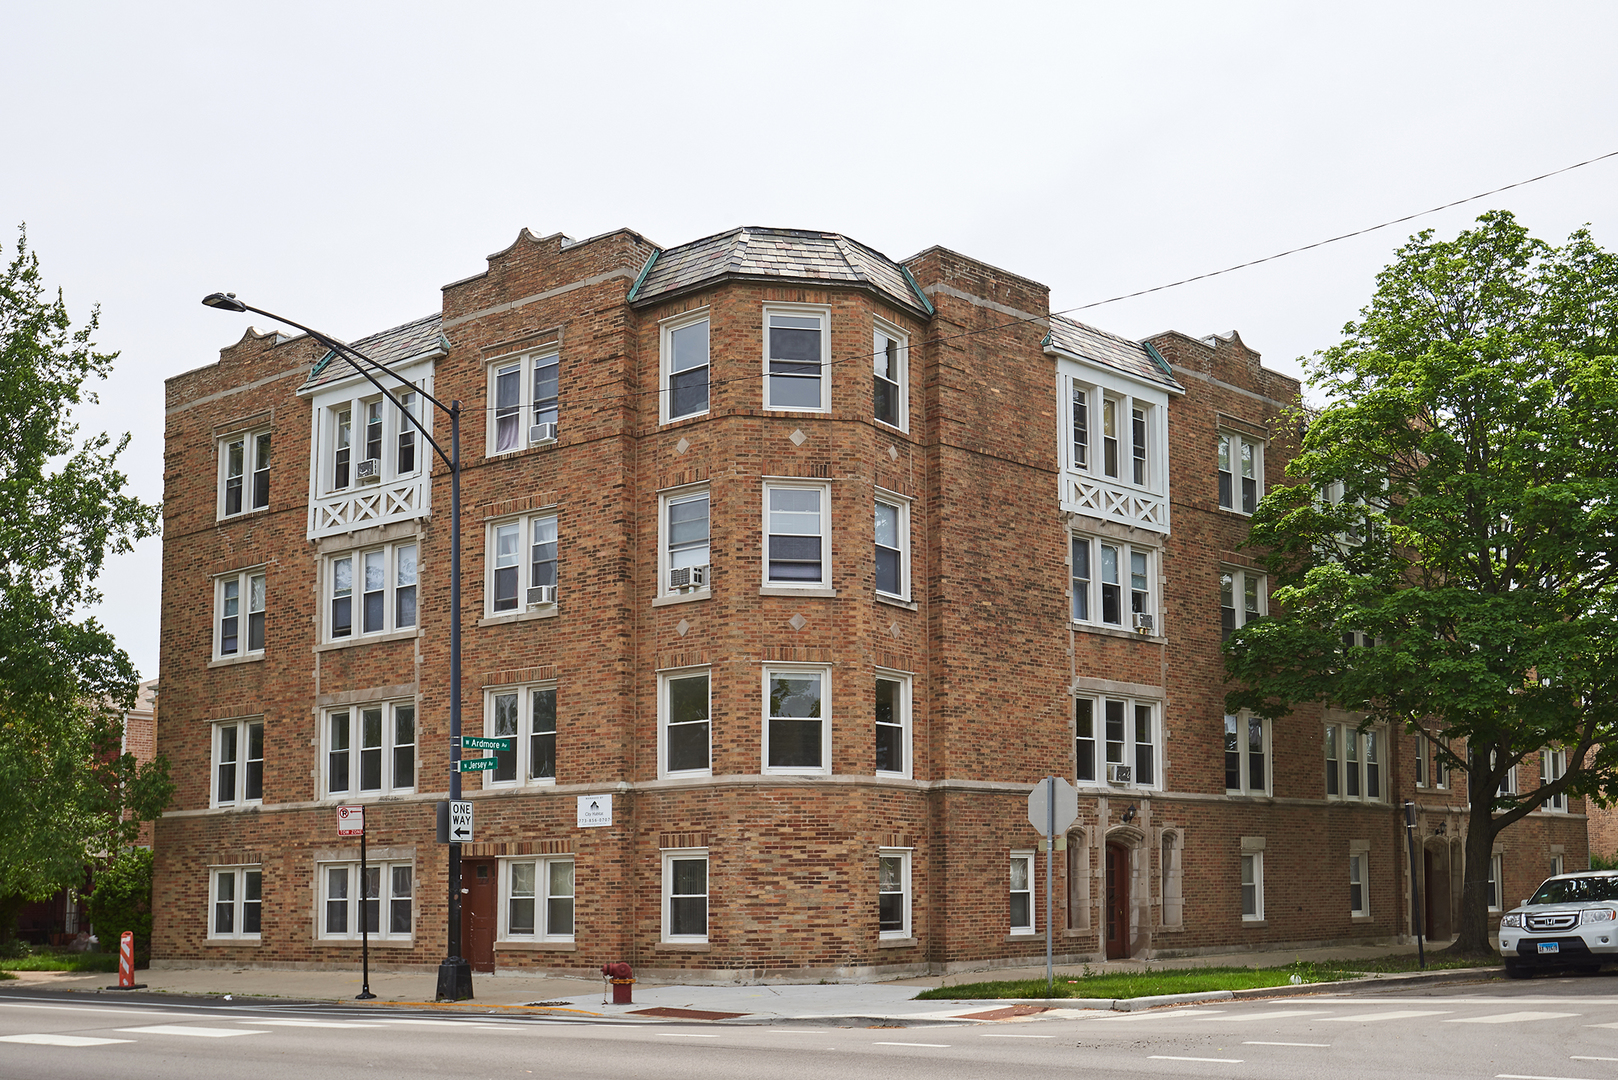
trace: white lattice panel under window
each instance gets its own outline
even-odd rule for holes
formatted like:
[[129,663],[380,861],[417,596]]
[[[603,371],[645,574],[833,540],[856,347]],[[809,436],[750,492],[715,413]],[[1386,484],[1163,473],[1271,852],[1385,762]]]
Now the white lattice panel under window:
[[1065,477],[1062,508],[1066,512],[1082,514],[1163,533],[1169,532],[1169,506],[1167,497],[1135,489],[1101,483],[1083,477]]
[[427,516],[430,510],[430,485],[425,477],[418,476],[356,490],[350,490],[316,498],[311,505],[308,532],[309,539],[338,534],[368,527]]

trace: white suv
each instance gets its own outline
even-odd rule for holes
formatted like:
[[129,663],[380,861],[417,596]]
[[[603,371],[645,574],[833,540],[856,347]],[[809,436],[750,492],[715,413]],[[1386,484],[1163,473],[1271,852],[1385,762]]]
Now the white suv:
[[1618,871],[1590,871],[1559,875],[1546,880],[1529,900],[1501,917],[1498,940],[1507,975],[1516,978],[1529,977],[1535,970],[1555,967],[1596,971],[1608,960],[1618,959]]

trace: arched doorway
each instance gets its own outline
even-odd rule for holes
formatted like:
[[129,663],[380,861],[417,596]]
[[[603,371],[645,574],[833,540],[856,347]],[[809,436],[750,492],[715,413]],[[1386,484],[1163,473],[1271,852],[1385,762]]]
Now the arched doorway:
[[1109,841],[1105,847],[1104,947],[1107,960],[1129,958],[1131,936],[1129,912],[1130,904],[1130,849],[1124,843]]
[[1453,937],[1451,874],[1449,846],[1440,840],[1425,845],[1423,851],[1423,905],[1426,937],[1432,940],[1447,940]]

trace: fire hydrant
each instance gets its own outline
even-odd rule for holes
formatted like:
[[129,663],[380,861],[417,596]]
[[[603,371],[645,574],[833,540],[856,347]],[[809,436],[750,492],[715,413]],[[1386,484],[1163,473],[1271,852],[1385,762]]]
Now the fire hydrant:
[[632,986],[635,981],[632,975],[632,968],[627,962],[603,964],[601,970],[604,977],[612,985],[612,1004],[632,1004]]

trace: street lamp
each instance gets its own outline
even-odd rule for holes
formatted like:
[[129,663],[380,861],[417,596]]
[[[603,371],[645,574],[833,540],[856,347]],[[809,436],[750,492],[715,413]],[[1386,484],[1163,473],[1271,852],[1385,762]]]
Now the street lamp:
[[[410,409],[372,375],[372,369],[397,377],[391,370],[338,340],[287,318],[241,302],[234,293],[212,293],[201,301],[206,307],[235,312],[254,312],[302,331],[343,357],[410,421],[449,469],[451,485],[450,625],[451,679],[450,703],[451,743],[450,801],[461,800],[461,649],[460,482],[459,447],[460,401],[452,401],[447,407],[419,386],[400,379],[437,408],[448,413],[451,423],[451,445],[448,454]],[[437,1000],[460,1000],[472,998],[470,964],[461,954],[461,844],[452,840],[449,845],[447,957],[439,965]]]

